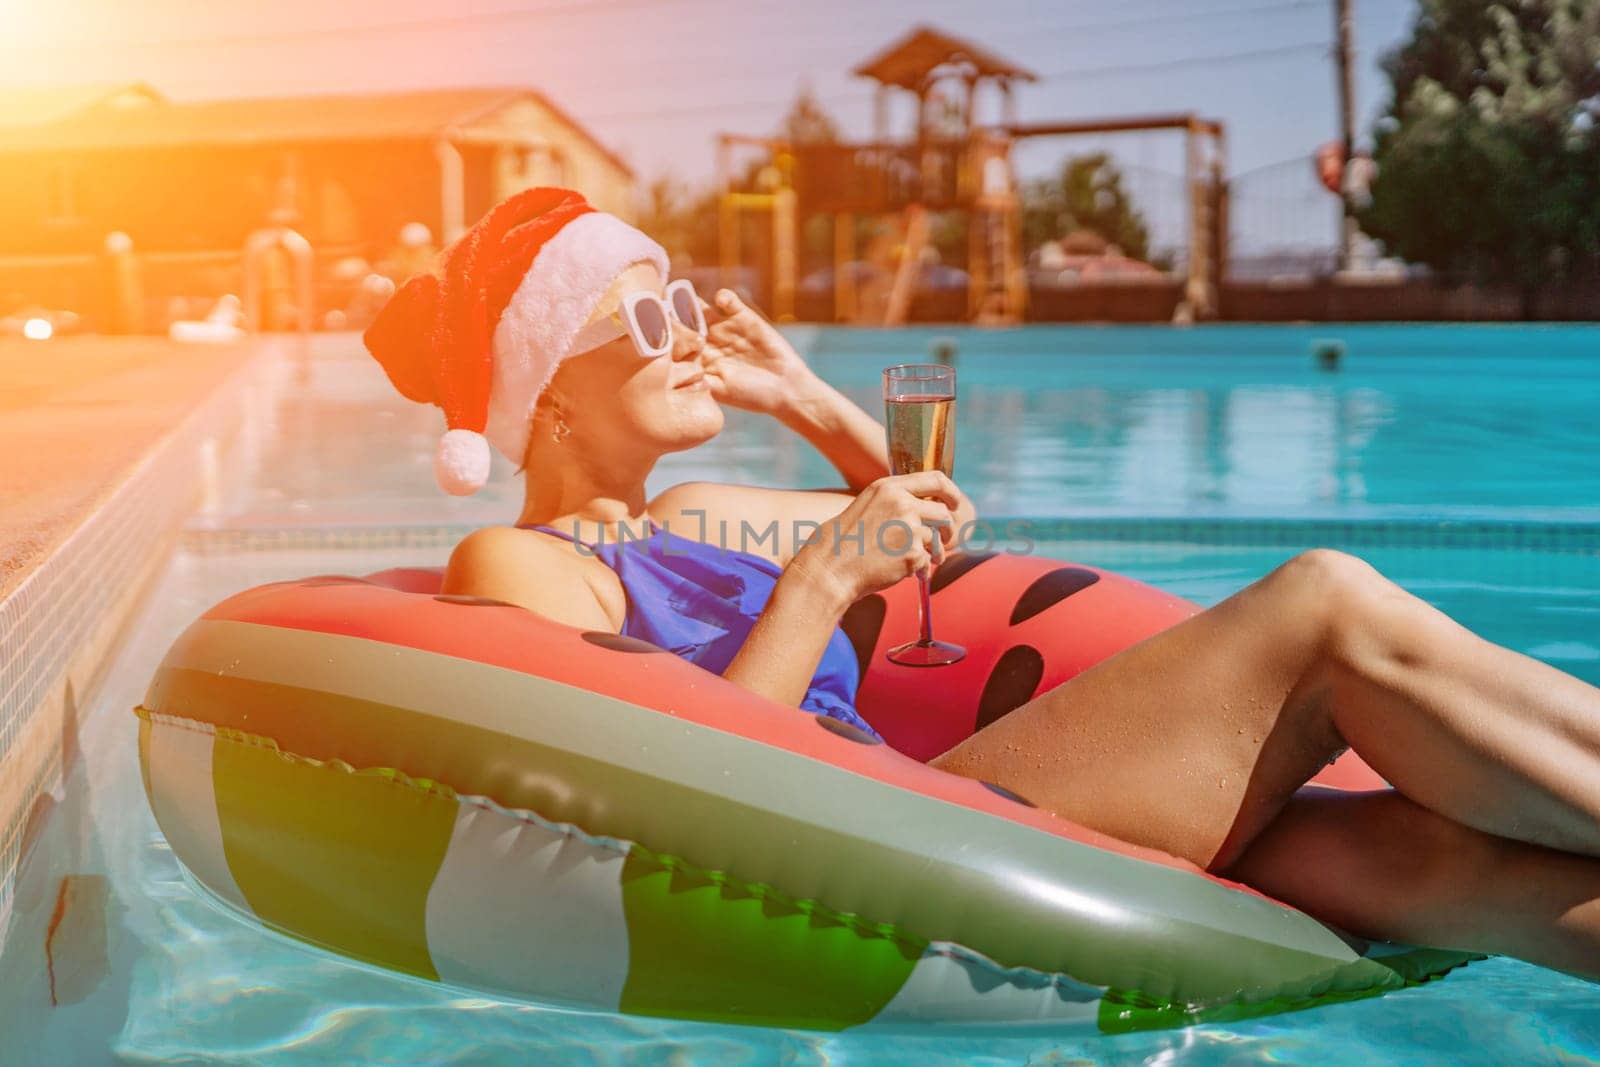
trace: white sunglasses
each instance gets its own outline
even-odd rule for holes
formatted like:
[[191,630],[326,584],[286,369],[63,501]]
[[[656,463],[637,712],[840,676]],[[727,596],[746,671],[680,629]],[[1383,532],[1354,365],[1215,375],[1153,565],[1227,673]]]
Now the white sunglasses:
[[587,326],[575,337],[572,348],[574,354],[590,351],[623,336],[630,338],[639,356],[652,359],[666,354],[672,349],[673,319],[703,337],[707,336],[707,326],[699,296],[689,280],[682,279],[669,283],[661,295],[644,290],[627,293],[618,310]]

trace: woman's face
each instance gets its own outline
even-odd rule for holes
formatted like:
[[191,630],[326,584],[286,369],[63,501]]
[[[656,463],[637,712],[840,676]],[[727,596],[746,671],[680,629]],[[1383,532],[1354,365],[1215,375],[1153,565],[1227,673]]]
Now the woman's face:
[[[616,449],[662,453],[688,449],[713,437],[724,426],[723,412],[710,393],[702,371],[703,338],[673,319],[673,348],[666,356],[641,358],[629,337],[620,337],[600,347],[564,360],[551,382],[551,390],[572,432],[573,443],[590,453],[613,454]],[[589,321],[595,322],[616,310],[625,296],[639,289],[661,294],[665,281],[653,265],[641,264],[627,269],[612,285]]]

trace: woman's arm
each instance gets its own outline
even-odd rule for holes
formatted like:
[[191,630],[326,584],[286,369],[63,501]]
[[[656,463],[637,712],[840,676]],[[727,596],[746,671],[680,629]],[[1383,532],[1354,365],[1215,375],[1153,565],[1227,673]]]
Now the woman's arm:
[[798,706],[805,696],[826,647],[839,620],[850,601],[843,599],[842,584],[818,569],[798,564],[786,568],[741,648],[723,672],[723,677],[750,691],[790,706]]
[[[826,520],[820,538],[802,547],[780,576],[772,594],[743,645],[724,672],[724,677],[751,691],[792,706],[803,700],[829,639],[845,610],[859,597],[888,586],[929,563],[937,528],[948,542],[950,513],[960,496],[954,485],[938,471],[878,479],[857,495],[841,513]],[[913,531],[910,541],[903,532]]]
[[714,397],[723,403],[774,416],[809,442],[838,470],[852,491],[859,491],[874,480],[890,473],[883,425],[819,377],[809,368],[778,330],[726,288],[716,293],[712,312],[723,316],[710,326],[705,362]]
[[620,631],[626,603],[619,584],[609,569],[599,564],[596,583],[609,576],[612,588],[596,587],[575,562],[581,558],[566,545],[553,543],[543,535],[507,527],[488,527],[469,534],[452,552],[441,588],[442,593],[479,596],[508,602],[528,609],[557,622],[590,630]]
[[[962,499],[956,487],[938,471],[879,479],[855,496],[705,485],[707,504],[741,494],[789,502],[810,501],[819,535],[792,554],[762,612],[723,676],[748,690],[791,706],[801,703],[839,618],[855,599],[893,583],[929,562],[935,528],[949,541],[949,513]],[[619,632],[626,609],[625,595],[613,571],[598,562],[576,563],[580,556],[539,534],[504,527],[491,527],[469,534],[452,553],[441,591],[482,596],[517,604],[553,620],[586,629]],[[659,522],[666,513],[662,496],[650,505]],[[914,531],[914,540],[906,542],[900,530]],[[694,484],[668,491],[695,490]]]
[[[492,527],[470,533],[452,552],[441,592],[481,596],[516,604],[557,622],[587,630],[620,631],[626,601],[620,590],[597,590],[574,563],[575,553],[538,535],[502,527]],[[831,634],[849,601],[844,599],[846,586],[821,567],[801,565],[785,569],[760,617],[723,676],[750,691],[794,707],[802,701]],[[612,575],[602,564],[597,571]]]
[[798,384],[788,403],[777,415],[783,423],[806,439],[837,469],[852,491],[859,491],[873,481],[890,473],[884,426],[807,368],[805,380]]

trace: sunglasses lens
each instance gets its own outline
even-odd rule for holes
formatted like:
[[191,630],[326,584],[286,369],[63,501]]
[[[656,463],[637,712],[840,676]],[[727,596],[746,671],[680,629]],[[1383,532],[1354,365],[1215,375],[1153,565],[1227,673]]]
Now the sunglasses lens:
[[664,305],[656,300],[641,300],[633,306],[634,318],[639,331],[639,339],[651,352],[660,353],[669,347],[669,326],[665,313]]
[[705,323],[696,292],[689,286],[685,285],[674,288],[672,293],[673,313],[679,321],[704,336],[706,330]]

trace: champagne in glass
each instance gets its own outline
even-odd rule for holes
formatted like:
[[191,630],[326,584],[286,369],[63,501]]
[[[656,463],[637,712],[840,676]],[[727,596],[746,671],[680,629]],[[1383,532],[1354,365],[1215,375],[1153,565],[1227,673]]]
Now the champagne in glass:
[[955,403],[953,397],[913,397],[887,399],[887,425],[891,471],[896,475],[937,469],[949,476],[952,470],[954,435],[953,415]]
[[[887,440],[892,474],[898,475],[933,470],[952,475],[955,431],[955,369],[942,364],[906,364],[889,367],[884,372]],[[889,650],[889,661],[908,666],[935,666],[956,663],[965,656],[965,649],[955,644],[935,640],[932,635],[928,568],[918,571],[921,627],[920,638]],[[939,539],[934,537],[934,555],[938,559]]]

